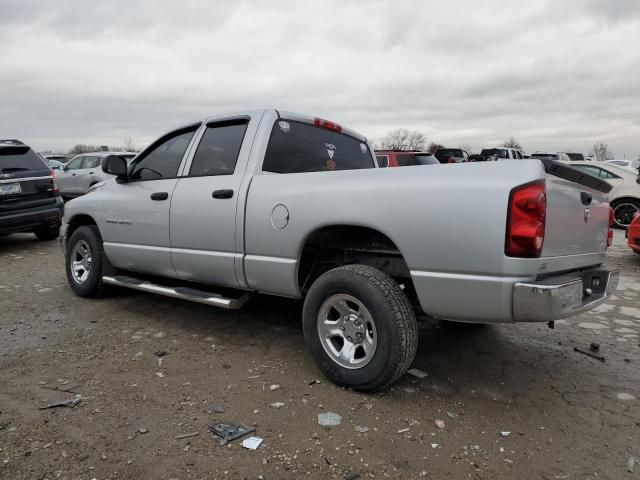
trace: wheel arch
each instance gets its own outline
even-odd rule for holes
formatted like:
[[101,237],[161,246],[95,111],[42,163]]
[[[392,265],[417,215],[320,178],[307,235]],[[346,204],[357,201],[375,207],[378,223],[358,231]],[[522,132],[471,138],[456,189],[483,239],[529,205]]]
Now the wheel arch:
[[67,227],[65,235],[68,240],[71,236],[79,227],[87,225],[92,225],[97,227],[97,223],[94,218],[87,214],[77,214],[71,217],[67,223]]

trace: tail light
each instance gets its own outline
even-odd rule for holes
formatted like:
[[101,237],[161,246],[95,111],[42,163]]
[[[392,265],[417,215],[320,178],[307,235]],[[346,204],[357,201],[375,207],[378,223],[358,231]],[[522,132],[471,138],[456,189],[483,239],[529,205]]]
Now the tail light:
[[614,212],[612,208],[610,208],[609,215],[609,224],[607,240],[607,248],[611,246],[613,242],[613,228],[612,228],[614,224]]
[[453,157],[449,157],[448,162],[449,163],[456,163],[455,158]]
[[57,182],[57,175],[55,170],[51,170],[52,181],[53,187],[53,192],[55,193],[59,193],[59,186]]
[[341,132],[342,128],[339,124],[320,118],[315,118],[314,121],[314,125],[323,128],[334,131],[339,133]]
[[537,258],[541,255],[545,234],[546,206],[546,192],[545,183],[541,181],[528,184],[513,189],[510,196],[508,210],[505,252],[506,256],[526,258]]

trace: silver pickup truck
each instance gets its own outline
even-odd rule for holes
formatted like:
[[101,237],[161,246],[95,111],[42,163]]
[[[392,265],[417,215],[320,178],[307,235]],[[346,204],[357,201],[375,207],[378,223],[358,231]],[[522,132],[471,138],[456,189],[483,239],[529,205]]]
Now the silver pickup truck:
[[396,381],[412,363],[418,343],[416,315],[475,323],[548,322],[596,307],[616,288],[619,273],[602,267],[610,235],[609,184],[563,164],[530,160],[389,168],[379,168],[367,138],[330,121],[282,111],[262,110],[213,117],[183,126],[162,136],[130,163],[117,156],[108,157],[102,167],[116,177],[66,205],[62,238],[68,283],[79,296],[94,297],[115,285],[231,309],[240,308],[252,292],[304,299],[303,328],[305,342],[318,367],[334,383],[363,391],[379,390]]

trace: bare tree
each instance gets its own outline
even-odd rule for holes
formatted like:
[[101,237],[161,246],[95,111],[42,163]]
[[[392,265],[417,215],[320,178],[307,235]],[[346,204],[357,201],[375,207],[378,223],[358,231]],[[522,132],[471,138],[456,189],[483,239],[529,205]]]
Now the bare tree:
[[464,144],[459,144],[458,147],[459,148],[465,151],[470,155],[473,154],[473,150],[471,145],[467,143],[462,143]]
[[100,147],[95,145],[83,144],[76,144],[73,148],[69,150],[68,154],[74,154],[74,155],[86,153],[99,151]]
[[611,160],[615,158],[613,151],[609,150],[608,146],[605,142],[598,141],[593,145],[592,150],[589,154],[593,158],[598,161],[602,161]]
[[426,143],[426,136],[417,130],[410,130],[405,128],[401,128],[389,132],[380,140],[379,145],[381,149],[388,150],[406,150],[419,151],[424,150]]
[[513,136],[512,135],[509,139],[503,142],[503,146],[507,148],[513,148],[518,150],[523,151],[523,149],[521,145],[517,139]]
[[440,144],[436,142],[430,142],[429,147],[428,145],[427,151],[433,154],[435,154],[439,149],[444,148],[445,148],[444,145]]
[[128,136],[126,137],[125,137],[123,142],[124,150],[130,152],[138,152],[139,150],[132,137]]

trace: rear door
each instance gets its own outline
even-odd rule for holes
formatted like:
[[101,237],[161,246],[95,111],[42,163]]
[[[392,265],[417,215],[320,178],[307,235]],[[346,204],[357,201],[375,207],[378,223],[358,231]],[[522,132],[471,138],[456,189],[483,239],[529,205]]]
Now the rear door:
[[169,214],[171,201],[174,189],[178,181],[178,172],[193,137],[200,124],[196,124],[172,132],[160,138],[138,156],[136,161],[130,168],[130,181],[126,183],[113,182],[109,184],[109,195],[104,195],[103,212],[100,228],[104,242],[104,249],[112,264],[118,268],[170,277],[175,277],[175,271],[171,262],[169,224]]
[[251,121],[248,117],[233,117],[208,122],[205,129],[201,132],[182,176],[178,182],[173,194],[170,216],[171,244],[171,257],[178,277],[182,279],[234,287],[238,285],[236,265],[241,264],[243,247],[242,240],[236,233],[236,226],[243,213],[238,211],[239,191],[245,172],[258,120]]
[[17,145],[13,146],[0,148],[0,217],[32,208],[41,207],[48,205],[54,206],[56,202],[53,179],[49,165],[27,146]]

